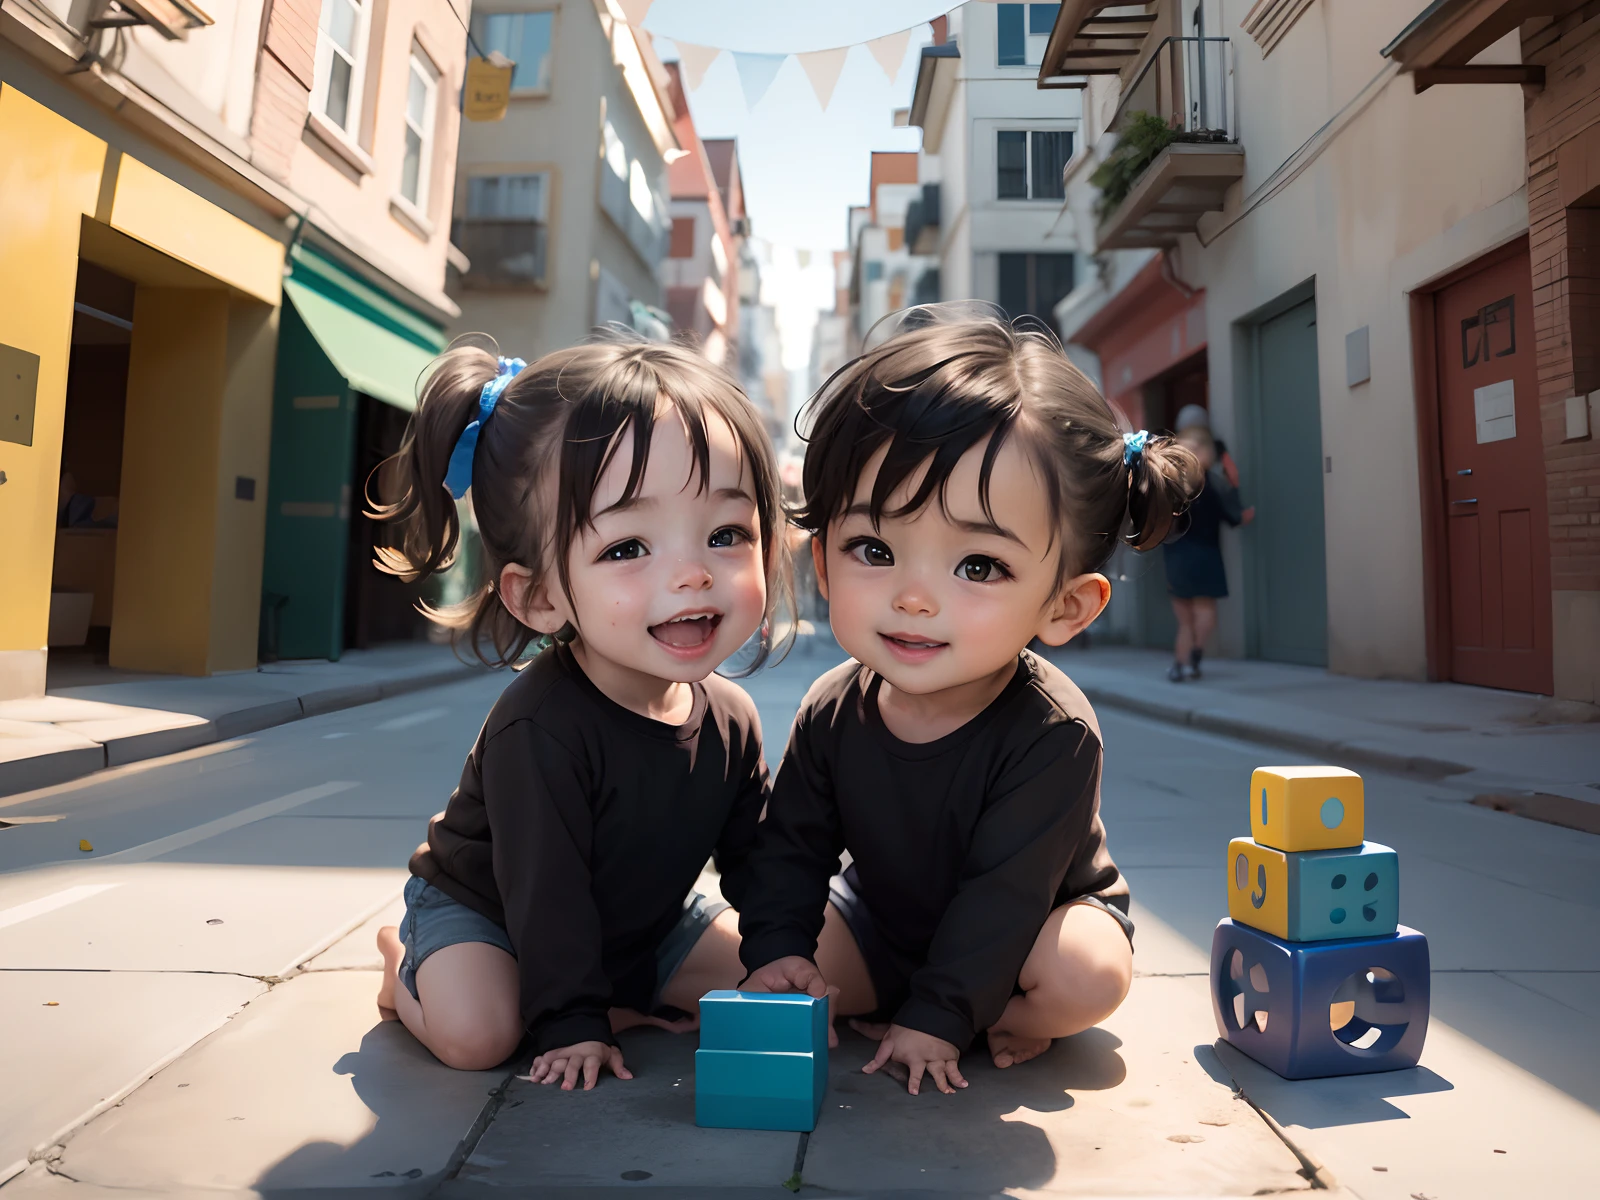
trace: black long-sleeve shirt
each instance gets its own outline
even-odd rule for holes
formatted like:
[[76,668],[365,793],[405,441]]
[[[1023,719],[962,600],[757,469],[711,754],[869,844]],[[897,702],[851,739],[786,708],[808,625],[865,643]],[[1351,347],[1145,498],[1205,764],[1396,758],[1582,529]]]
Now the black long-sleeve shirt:
[[940,1037],[963,1050],[1000,1017],[1036,936],[1054,906],[1094,894],[1125,907],[1127,887],[1109,855],[1099,812],[1101,741],[1092,709],[1080,690],[1056,667],[1024,651],[1015,675],[996,700],[964,727],[933,742],[913,745],[890,734],[876,704],[881,677],[852,661],[822,676],[803,701],[776,779],[752,865],[752,886],[741,909],[742,961],[751,970],[785,956],[814,957],[831,878],[847,849],[852,857],[853,881],[905,986],[901,996],[878,996],[898,1024]]
[[716,860],[725,897],[737,906],[748,887],[749,856],[768,789],[755,704],[737,685],[713,675],[695,686],[692,714],[682,726],[671,726],[625,709],[598,691],[563,645],[542,654],[508,685],[488,716],[444,812],[430,820],[427,842],[411,858],[410,870],[453,898],[507,928],[518,962],[523,1017],[537,1052],[589,1040],[613,1042],[607,1011],[613,1004],[647,1011],[656,987],[655,950],[682,915],[682,902],[710,855]]

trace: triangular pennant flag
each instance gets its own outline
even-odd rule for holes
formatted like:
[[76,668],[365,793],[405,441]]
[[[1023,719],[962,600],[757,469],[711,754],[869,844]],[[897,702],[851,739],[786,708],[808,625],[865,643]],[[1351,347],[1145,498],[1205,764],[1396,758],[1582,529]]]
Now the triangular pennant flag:
[[883,36],[866,43],[868,49],[886,73],[891,83],[895,81],[903,64],[911,33],[910,28],[899,32]]
[[760,101],[780,70],[787,56],[780,54],[762,54],[732,51],[748,110],[753,109]]
[[842,47],[803,53],[796,56],[811,83],[822,108],[827,109],[848,54],[848,47]]
[[690,90],[696,90],[700,87],[709,68],[715,60],[723,51],[719,48],[696,45],[679,41],[673,41],[678,53],[686,87]]
[[625,21],[632,26],[639,27],[642,23],[655,0],[618,0],[618,5],[622,9]]

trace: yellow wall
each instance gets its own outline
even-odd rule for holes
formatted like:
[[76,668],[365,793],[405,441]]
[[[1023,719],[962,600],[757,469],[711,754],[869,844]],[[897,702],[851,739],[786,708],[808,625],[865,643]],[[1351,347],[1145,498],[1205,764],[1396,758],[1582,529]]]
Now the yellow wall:
[[[248,669],[256,666],[265,533],[273,387],[279,310],[237,299],[230,308],[227,375],[223,391],[217,479],[217,547],[212,581],[213,611],[210,666],[213,671]],[[234,486],[239,476],[254,480],[254,501],[238,500]]]
[[68,361],[81,217],[94,213],[106,148],[104,143],[8,86],[0,85],[0,281],[0,342],[40,356],[37,404],[32,447],[0,441],[0,467],[7,479],[0,492],[0,696],[42,689]]
[[227,375],[227,299],[222,291],[141,287],[136,292],[125,423],[111,665],[122,668],[204,674],[209,670],[213,570],[217,540],[217,484],[222,395]]
[[[0,341],[38,355],[41,361],[33,446],[0,442],[0,587],[0,698],[42,690],[66,382],[78,256],[104,262],[138,284],[131,358],[112,648],[113,665],[186,673],[249,668],[255,664],[273,369],[283,249],[278,241],[85,131],[8,85],[0,84],[0,281],[27,281],[27,287],[0,287]],[[235,500],[236,477],[256,479],[255,501]]]

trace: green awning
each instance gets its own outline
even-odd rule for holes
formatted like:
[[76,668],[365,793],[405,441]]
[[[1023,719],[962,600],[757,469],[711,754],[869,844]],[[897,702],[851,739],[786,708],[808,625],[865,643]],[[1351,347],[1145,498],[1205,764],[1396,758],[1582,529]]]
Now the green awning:
[[406,411],[415,410],[418,378],[446,344],[445,331],[376,289],[316,251],[302,244],[291,252],[291,273],[284,283],[284,291],[326,355],[351,388]]

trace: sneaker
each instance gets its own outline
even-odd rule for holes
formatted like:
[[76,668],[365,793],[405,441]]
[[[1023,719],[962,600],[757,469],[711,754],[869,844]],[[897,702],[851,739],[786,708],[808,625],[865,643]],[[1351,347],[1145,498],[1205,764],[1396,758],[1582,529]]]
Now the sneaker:
[[1183,682],[1185,678],[1184,666],[1180,663],[1174,662],[1169,669],[1167,676],[1168,680],[1175,683]]

